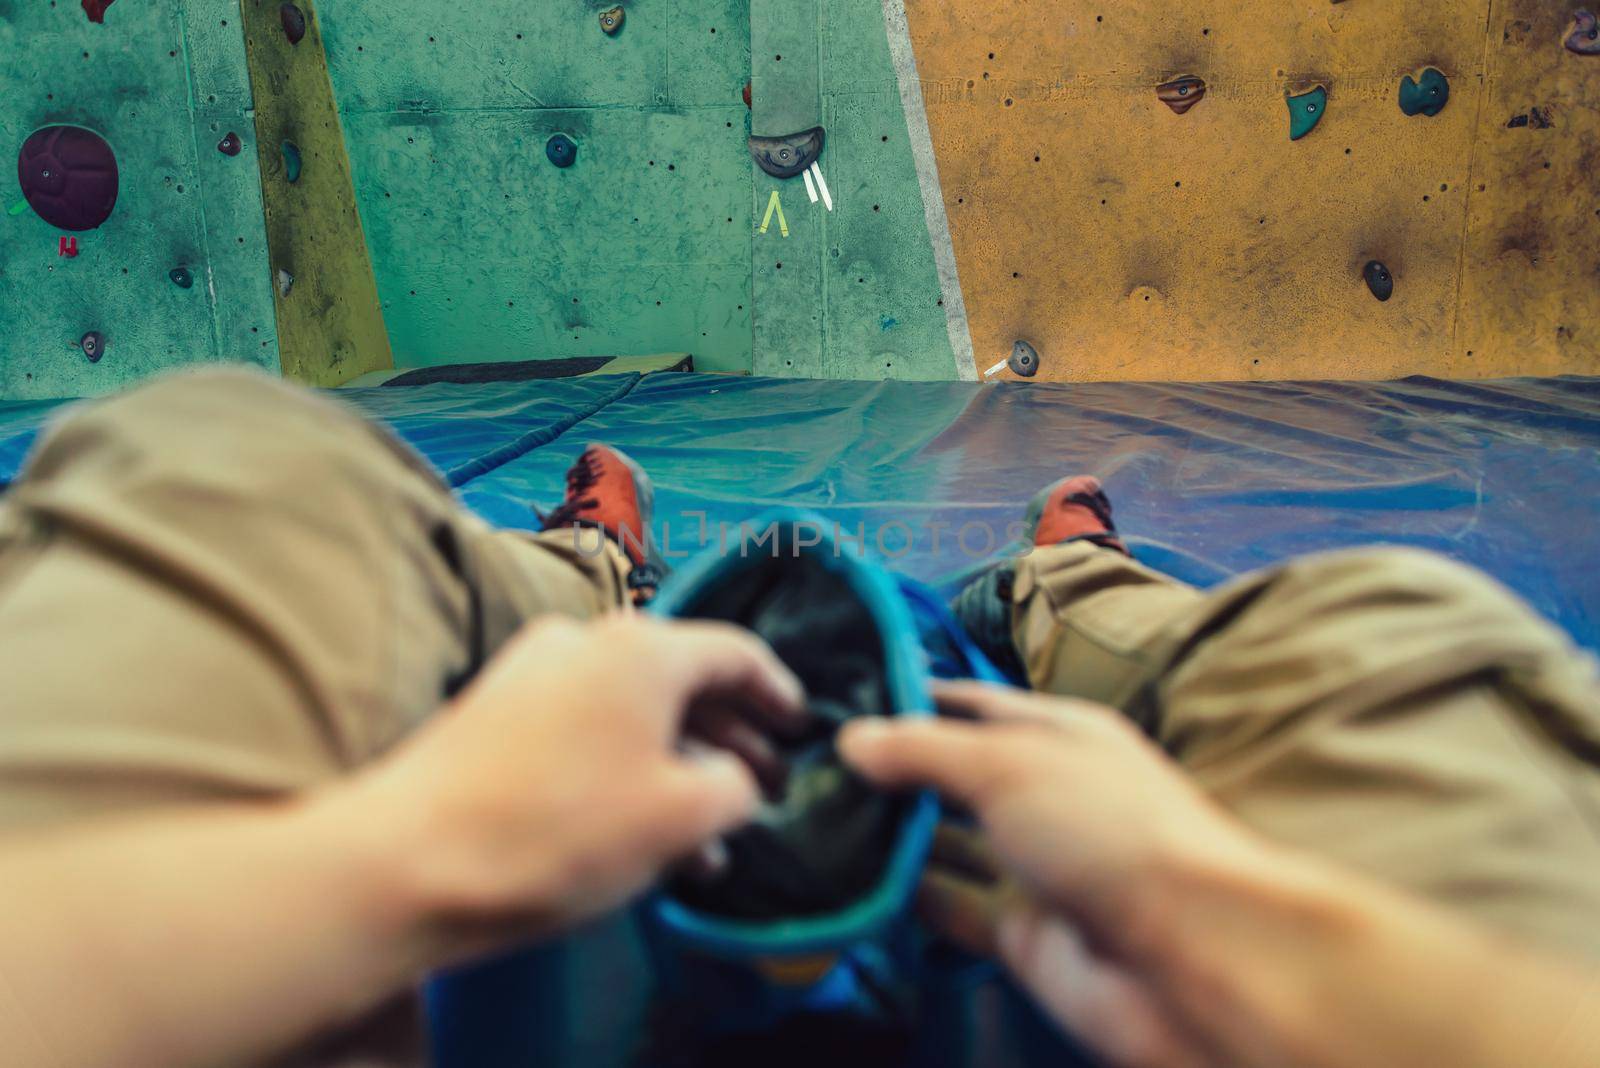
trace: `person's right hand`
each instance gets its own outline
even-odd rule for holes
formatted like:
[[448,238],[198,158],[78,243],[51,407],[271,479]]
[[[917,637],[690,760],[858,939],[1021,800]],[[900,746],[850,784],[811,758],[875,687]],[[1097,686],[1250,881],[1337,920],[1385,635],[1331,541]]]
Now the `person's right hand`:
[[807,728],[803,688],[767,645],[747,631],[726,624],[657,621],[644,616],[620,615],[585,624],[554,617],[537,620],[512,640],[462,695],[386,760],[354,779],[346,791],[367,824],[391,826],[418,860],[423,908],[439,920],[445,955],[452,958],[558,933],[617,908],[642,891],[667,867],[700,855],[755,814],[762,786],[775,790],[784,772],[767,737]]
[[1160,981],[1144,966],[1160,910],[1173,901],[1162,889],[1175,859],[1202,856],[1209,862],[1256,864],[1264,847],[1199,793],[1170,761],[1118,713],[1095,705],[975,684],[942,686],[936,693],[943,710],[977,720],[860,720],[845,731],[840,744],[845,759],[870,780],[885,787],[930,786],[976,813],[1010,886],[983,887],[984,858],[975,854],[970,836],[945,834],[936,853],[974,879],[936,871],[924,889],[924,908],[945,921],[940,926],[971,949],[989,941],[1018,979],[1059,1022],[1117,1064],[1176,1068],[1210,1064],[1203,1043],[1164,996]]

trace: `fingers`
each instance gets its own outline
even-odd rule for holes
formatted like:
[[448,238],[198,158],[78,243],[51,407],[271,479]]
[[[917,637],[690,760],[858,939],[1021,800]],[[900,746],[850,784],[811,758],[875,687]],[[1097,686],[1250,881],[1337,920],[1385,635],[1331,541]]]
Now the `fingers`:
[[805,693],[801,683],[764,642],[750,632],[726,623],[684,622],[667,625],[653,624],[658,630],[649,637],[656,644],[657,660],[665,666],[672,687],[685,706],[720,700],[754,714],[767,727],[785,735],[800,732],[806,728]]
[[1009,761],[1005,738],[991,729],[976,725],[923,719],[894,721],[872,717],[851,722],[840,735],[837,747],[847,763],[872,782],[887,788],[931,786],[952,800],[974,807],[997,778],[1003,777]]
[[663,770],[660,789],[654,792],[646,822],[645,845],[661,866],[699,853],[714,867],[718,857],[711,843],[748,822],[755,814],[760,803],[759,788],[752,774],[738,758],[718,750],[707,750],[677,762]]
[[976,682],[936,682],[931,689],[941,713],[951,718],[996,723],[1023,724],[1057,728],[1103,717],[1111,711],[1095,704],[1071,698],[1033,693],[1001,685]]
[[735,711],[720,705],[692,710],[687,727],[688,738],[682,744],[686,748],[708,745],[726,750],[740,757],[750,768],[768,799],[776,800],[782,796],[788,780],[788,766],[771,739],[759,731]]
[[1069,1031],[1086,1041],[1112,1064],[1134,1068],[1206,1068],[1211,1062],[1199,1045],[1138,979],[1113,963],[1097,957],[1072,927],[1059,917],[1031,905],[1005,912],[999,923],[999,954],[1020,983]]

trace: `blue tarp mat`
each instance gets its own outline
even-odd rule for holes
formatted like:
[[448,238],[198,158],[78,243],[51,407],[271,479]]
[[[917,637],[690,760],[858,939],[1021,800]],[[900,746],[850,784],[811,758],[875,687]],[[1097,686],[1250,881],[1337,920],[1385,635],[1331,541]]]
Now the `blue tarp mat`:
[[1002,544],[1025,501],[1039,488],[1069,473],[1097,473],[1106,483],[1122,527],[1141,560],[1200,586],[1307,552],[1383,543],[1433,549],[1494,573],[1589,648],[1600,649],[1600,533],[1600,378],[1463,383],[1416,379],[1380,384],[1050,385],[880,384],[662,375],[651,377],[547,447],[532,451],[464,485],[463,499],[492,522],[530,526],[527,502],[549,505],[560,496],[563,470],[588,440],[624,448],[649,471],[658,488],[657,517],[674,554],[719,541],[719,522],[736,551],[740,524],[775,503],[812,508],[853,536],[865,528],[866,551],[926,581],[950,587]]
[[[864,533],[866,553],[946,588],[999,551],[1028,497],[1065,473],[1095,473],[1106,482],[1124,532],[1144,562],[1202,586],[1309,551],[1382,543],[1430,548],[1492,572],[1589,648],[1600,650],[1600,399],[1600,378],[1453,383],[1421,378],[1385,383],[995,385],[834,382],[665,374],[484,385],[438,385],[331,393],[391,427],[438,466],[470,507],[500,525],[531,527],[531,505],[550,506],[561,496],[564,470],[588,440],[615,443],[641,462],[656,482],[662,539],[674,556],[722,539],[736,551],[742,523],[777,503],[815,510],[849,534]],[[11,478],[52,404],[0,404],[0,483]]]

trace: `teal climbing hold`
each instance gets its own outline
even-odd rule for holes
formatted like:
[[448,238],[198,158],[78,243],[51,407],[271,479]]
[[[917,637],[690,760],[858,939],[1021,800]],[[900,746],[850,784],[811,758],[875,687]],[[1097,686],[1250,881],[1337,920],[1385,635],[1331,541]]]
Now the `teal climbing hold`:
[[1443,110],[1449,99],[1450,91],[1448,78],[1438,68],[1426,68],[1416,79],[1409,75],[1402,80],[1399,90],[1399,105],[1403,113],[1408,116],[1422,115],[1430,117],[1436,116]]
[[296,183],[301,175],[303,166],[300,150],[292,141],[284,141],[280,147],[283,155],[286,180],[291,184]]
[[169,272],[169,279],[181,289],[190,289],[194,283],[193,274],[185,267],[177,267]]
[[1326,87],[1318,86],[1304,94],[1287,96],[1287,103],[1290,115],[1290,140],[1299,140],[1311,132],[1321,120],[1326,109],[1328,94]]

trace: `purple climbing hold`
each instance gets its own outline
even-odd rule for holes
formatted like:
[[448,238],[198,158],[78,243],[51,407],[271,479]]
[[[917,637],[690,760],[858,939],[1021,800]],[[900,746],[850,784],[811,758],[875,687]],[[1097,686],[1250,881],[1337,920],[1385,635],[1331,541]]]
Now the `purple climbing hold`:
[[82,0],[82,6],[91,22],[99,24],[103,24],[105,12],[116,0]]
[[41,128],[26,139],[18,156],[18,180],[28,204],[51,226],[68,231],[94,230],[109,218],[118,197],[119,173],[115,155],[103,137],[83,127],[60,125]]
[[1040,372],[1040,357],[1036,347],[1024,340],[1017,340],[1014,345],[1013,351],[1007,362],[1010,369],[1020,377],[1033,378]]
[[1575,12],[1573,28],[1565,39],[1565,46],[1574,53],[1586,55],[1600,54],[1600,21],[1595,14],[1587,10],[1580,9]]
[[99,362],[105,351],[107,343],[104,335],[98,331],[90,331],[82,336],[79,342],[79,346],[90,362],[95,363]]
[[218,143],[217,149],[223,154],[231,157],[239,155],[242,149],[242,143],[238,135],[231,131]]
[[293,3],[283,3],[280,7],[280,19],[285,34],[291,45],[298,45],[305,35],[307,28],[306,18],[302,10]]

